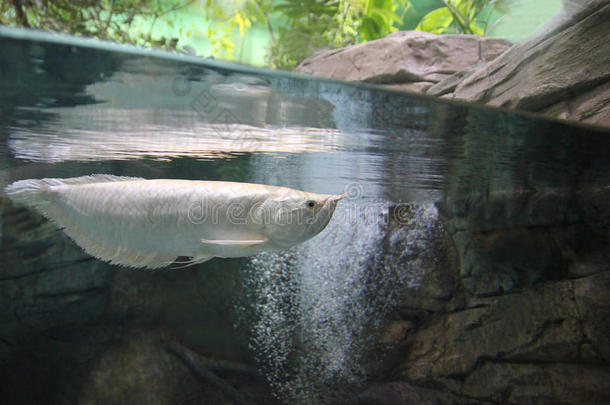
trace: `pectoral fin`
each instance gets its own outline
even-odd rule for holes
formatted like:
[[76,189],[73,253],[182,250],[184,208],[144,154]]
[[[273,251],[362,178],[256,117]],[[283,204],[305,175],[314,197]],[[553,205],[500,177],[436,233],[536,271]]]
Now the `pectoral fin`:
[[215,256],[211,255],[199,255],[201,256],[193,257],[192,259],[180,262],[176,261],[172,263],[179,266],[171,267],[174,269],[180,269],[184,268],[203,263],[213,258]]
[[246,247],[255,247],[265,243],[269,240],[265,238],[261,239],[237,240],[213,240],[201,239],[201,242],[208,245],[219,246],[223,246]]

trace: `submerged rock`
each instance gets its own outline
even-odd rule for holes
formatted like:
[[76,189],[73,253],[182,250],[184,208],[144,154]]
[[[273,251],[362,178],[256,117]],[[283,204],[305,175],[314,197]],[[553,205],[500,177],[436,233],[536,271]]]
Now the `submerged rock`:
[[350,405],[428,405],[432,403],[426,401],[425,403],[419,392],[407,383],[403,382],[391,382],[373,385],[357,396],[354,400],[350,402]]
[[215,401],[228,402],[225,396],[214,390],[207,390],[199,384],[196,378],[180,360],[165,351],[162,346],[148,335],[144,334],[126,339],[101,354],[93,366],[84,384],[78,403],[91,405],[96,404],[127,404],[131,403],[164,404],[197,404],[208,398]]
[[401,296],[395,298],[395,304],[404,317],[417,318],[419,314],[442,311],[447,309],[448,300],[454,296],[457,282],[458,259],[453,242],[446,228],[446,224],[439,218],[437,209],[431,204],[400,204],[389,207],[388,222],[382,242],[383,256],[376,266],[402,273],[408,274]]
[[[200,404],[204,403],[217,404],[257,405],[246,392],[254,389],[255,394],[260,394],[253,385],[252,381],[260,383],[258,375],[247,367],[237,363],[210,360],[175,342],[167,343],[161,333],[150,331],[134,331],[100,354],[95,360],[83,383],[78,402],[80,404],[118,404],[141,403],[162,405],[183,404]],[[265,403],[274,403],[273,397],[258,398]]]
[[[603,382],[608,379],[608,353],[610,330],[610,272],[600,267],[597,273],[576,279],[565,278],[557,281],[540,281],[517,289],[511,293],[487,297],[476,297],[459,281],[443,309],[435,311],[397,311],[377,344],[387,349],[376,352],[392,358],[380,369],[371,369],[376,380],[353,399],[355,404],[406,404],[415,403],[452,404],[523,403],[529,401],[540,403],[566,403],[575,404],[604,403],[610,400],[610,391]],[[458,268],[443,270],[461,281],[457,274]]]

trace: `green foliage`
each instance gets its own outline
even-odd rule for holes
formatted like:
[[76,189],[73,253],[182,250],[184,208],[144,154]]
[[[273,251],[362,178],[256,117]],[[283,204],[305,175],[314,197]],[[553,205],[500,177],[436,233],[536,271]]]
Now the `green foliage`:
[[[169,49],[176,49],[180,38],[152,38],[151,33],[157,21],[161,18],[167,18],[170,14],[195,2],[196,0],[40,0],[33,1],[22,0],[13,0],[0,3],[0,24],[21,26],[31,28],[61,32],[111,40],[138,45],[153,46]],[[148,21],[149,27],[146,33],[140,32],[136,35],[132,28],[143,21]],[[168,24],[172,24],[172,20],[168,20]]]
[[220,32],[228,42],[236,26],[234,21],[241,20],[240,27],[250,27],[254,24],[260,24],[268,29],[271,39],[271,45],[268,57],[269,63],[272,67],[285,68],[293,68],[303,59],[321,49],[330,49],[380,38],[398,29],[401,19],[397,12],[400,5],[404,12],[410,8],[410,0],[284,0],[278,3],[271,0],[246,0],[241,8],[235,8],[229,13],[212,1],[208,0],[206,4],[207,17],[217,22],[227,20]]
[[[401,23],[401,19],[396,12],[398,5],[393,3],[392,0],[368,0],[366,3],[365,12],[360,14],[360,33],[364,41],[376,39],[386,36],[392,32],[397,30],[396,25]],[[407,8],[410,7],[410,3],[406,2]]]
[[[275,20],[281,22],[276,26],[275,33],[272,37],[272,42],[269,57],[270,64],[275,67],[286,68],[292,68],[303,59],[321,49],[340,47],[356,41],[356,32],[346,19],[348,17],[339,3],[332,0],[309,0],[309,2],[301,2],[293,0],[275,7],[271,12],[276,13]],[[271,22],[268,26],[273,31]]]
[[245,0],[241,7],[237,7],[227,11],[215,2],[208,0],[206,4],[206,16],[222,27],[211,35],[215,51],[222,50],[229,53],[236,49],[231,40],[235,30],[239,28],[241,36],[254,24],[259,24],[267,29],[271,38],[271,45],[268,55],[269,64],[274,67],[287,68],[294,67],[298,62],[321,48],[342,46],[355,41],[355,33],[348,27],[342,28],[341,24],[346,21],[341,9],[341,2],[334,0],[287,0],[277,3],[272,0]]
[[311,15],[319,17],[322,16],[334,16],[338,10],[338,2],[333,0],[286,0],[285,3],[275,6],[275,11],[280,11],[287,17],[295,19],[305,18]]
[[[424,16],[416,28],[418,30],[439,34],[457,33],[464,34],[484,35],[489,28],[489,17],[494,9],[500,12],[506,12],[507,4],[512,0],[441,0],[446,6],[433,10]],[[486,20],[482,17],[487,11]]]
[[[268,57],[269,64],[273,67],[289,69],[294,67],[305,58],[322,49],[330,49],[377,39],[386,36],[400,27],[404,15],[412,9],[411,0],[285,0],[277,2],[273,0],[246,0],[241,8],[235,8],[230,15],[222,14],[212,1],[208,0],[207,6],[208,16],[216,21],[228,21],[224,33],[227,42],[230,43],[230,37],[236,26],[235,20],[240,21],[240,29],[242,33],[254,24],[260,24],[268,29],[271,39],[271,45]],[[424,16],[416,29],[438,34],[451,33],[460,33],[484,35],[488,22],[482,18],[485,13],[488,20],[492,10],[505,11],[505,7],[512,0],[438,0],[446,6],[436,9]]]
[[[94,37],[139,45],[176,49],[181,40],[195,32],[202,33],[212,46],[211,55],[233,58],[236,48],[235,37],[244,37],[254,26],[267,30],[271,41],[266,58],[271,67],[290,69],[319,50],[336,48],[381,38],[399,29],[406,16],[415,9],[410,0],[233,0],[229,1],[199,0],[6,0],[0,3],[0,24],[16,25]],[[502,7],[515,0],[437,0],[445,6],[431,11],[422,18],[416,29],[439,34],[450,33],[463,33],[483,35],[488,27],[487,21],[492,10],[505,11]],[[176,11],[192,5],[191,10],[204,10],[209,24],[206,33],[205,24],[193,23],[193,29],[186,30],[176,16]],[[155,24],[162,19],[175,33],[166,38],[153,35]]]

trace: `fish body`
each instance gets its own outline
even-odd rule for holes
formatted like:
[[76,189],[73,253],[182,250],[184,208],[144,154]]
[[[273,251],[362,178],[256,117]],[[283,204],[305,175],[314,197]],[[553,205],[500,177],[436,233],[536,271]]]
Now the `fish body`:
[[5,191],[14,202],[31,206],[56,223],[70,237],[89,254],[114,264],[131,267],[161,268],[172,264],[179,257],[189,257],[187,265],[204,262],[214,257],[239,257],[252,255],[263,251],[285,249],[309,239],[324,229],[332,217],[337,203],[344,196],[309,193],[289,188],[246,183],[209,181],[172,180],[160,179],[154,180],[106,175],[94,175],[65,179],[33,179],[16,181],[6,187]]

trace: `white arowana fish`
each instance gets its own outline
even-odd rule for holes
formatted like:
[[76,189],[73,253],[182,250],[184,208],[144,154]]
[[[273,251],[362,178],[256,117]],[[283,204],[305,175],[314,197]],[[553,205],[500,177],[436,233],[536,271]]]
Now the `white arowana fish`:
[[148,180],[140,178],[105,175],[93,175],[66,179],[55,178],[20,180],[7,186],[4,191],[14,201],[34,208],[53,221],[70,237],[90,255],[113,264],[132,267],[160,268],[174,263],[178,257],[189,256],[190,260],[175,263],[190,265],[204,262],[214,257],[242,257],[268,250],[285,249],[305,241],[322,231],[332,218],[337,202],[345,196],[308,193],[289,188],[236,182],[173,180]]

